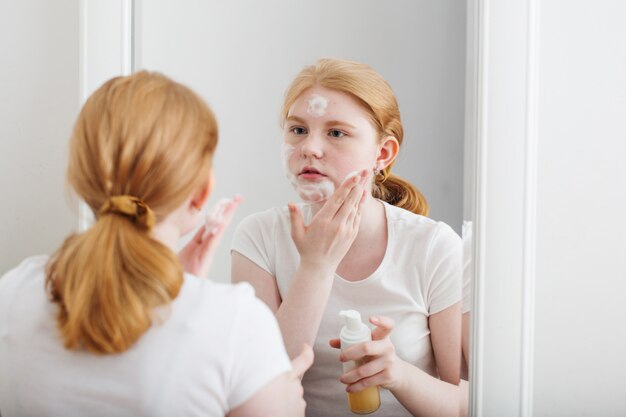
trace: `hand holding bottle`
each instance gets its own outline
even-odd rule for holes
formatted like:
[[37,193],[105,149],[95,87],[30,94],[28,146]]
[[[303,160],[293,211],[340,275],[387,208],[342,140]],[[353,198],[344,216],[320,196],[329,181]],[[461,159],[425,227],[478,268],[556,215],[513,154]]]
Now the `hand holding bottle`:
[[[341,352],[340,357],[341,362],[352,361],[364,361],[362,365],[345,373],[339,378],[342,383],[347,384],[347,392],[356,392],[372,386],[381,386],[390,390],[395,389],[402,381],[402,360],[397,357],[394,346],[389,337],[394,327],[393,319],[383,316],[372,316],[369,321],[376,326],[371,335],[373,341],[353,345]],[[330,339],[330,345],[335,348],[340,348],[340,339]]]

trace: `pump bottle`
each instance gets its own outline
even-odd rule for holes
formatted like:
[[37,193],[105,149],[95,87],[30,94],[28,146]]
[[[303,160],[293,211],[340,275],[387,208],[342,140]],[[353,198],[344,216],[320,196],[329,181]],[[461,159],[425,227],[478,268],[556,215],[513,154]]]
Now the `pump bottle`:
[[[342,351],[352,345],[361,343],[371,341],[371,331],[368,326],[362,323],[360,313],[354,310],[344,310],[339,313],[345,324],[340,333],[340,341]],[[377,410],[380,406],[380,395],[378,386],[372,386],[360,391],[347,394],[349,406],[352,412],[358,414],[368,414]],[[357,361],[348,361],[343,363],[343,372],[345,373],[363,364],[364,360],[362,359]]]

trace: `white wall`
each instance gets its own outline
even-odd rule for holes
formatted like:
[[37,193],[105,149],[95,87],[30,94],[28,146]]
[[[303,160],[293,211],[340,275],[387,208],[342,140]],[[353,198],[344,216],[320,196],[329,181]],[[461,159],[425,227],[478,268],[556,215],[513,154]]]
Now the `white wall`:
[[478,109],[477,140],[477,273],[472,391],[473,416],[626,416],[625,375],[626,253],[623,238],[626,234],[626,165],[622,162],[626,153],[626,25],[626,3],[617,0],[529,2],[505,1],[473,1],[479,23],[478,45],[479,81],[475,103]]
[[[431,204],[431,217],[447,222],[460,233],[463,211],[463,148],[465,61],[465,3],[457,0],[431,2],[408,0],[385,2],[374,0],[314,1],[186,1],[152,0],[137,2],[136,67],[161,71],[197,90],[215,110],[220,124],[220,141],[215,162],[217,186],[210,203],[239,192],[246,198],[234,220],[234,225],[248,214],[297,199],[286,180],[281,168],[279,114],[283,94],[290,81],[302,67],[322,57],[335,57],[357,60],[370,64],[388,80],[397,94],[405,127],[405,140],[394,172],[410,180],[422,190]],[[211,272],[212,279],[224,281],[229,278],[230,264],[228,247],[234,227],[226,235]]]
[[626,2],[615,0],[590,2],[561,0],[542,3],[541,7],[540,56],[537,187],[537,259],[535,327],[534,412],[535,417],[568,415],[591,416],[626,416],[626,264],[626,163],[626,24]]
[[24,258],[34,254],[51,253],[77,225],[77,207],[64,193],[67,144],[79,106],[79,1],[52,2],[45,0],[3,1],[0,7],[0,50],[3,54],[0,69],[0,194],[0,219],[0,275],[16,265]]

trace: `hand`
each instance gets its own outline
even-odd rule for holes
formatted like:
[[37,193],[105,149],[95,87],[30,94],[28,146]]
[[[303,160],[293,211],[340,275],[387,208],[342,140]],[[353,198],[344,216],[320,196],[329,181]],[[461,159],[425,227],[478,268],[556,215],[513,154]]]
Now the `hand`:
[[[372,316],[369,321],[377,327],[372,332],[372,341],[351,346],[341,352],[340,357],[341,362],[364,359],[364,364],[340,376],[340,381],[347,385],[347,392],[357,392],[371,386],[381,386],[387,389],[392,390],[401,383],[402,376],[401,365],[402,361],[397,357],[394,346],[389,338],[394,326],[393,320],[383,316]],[[331,339],[329,343],[333,348],[340,348],[340,339]]]
[[303,388],[301,382],[302,377],[312,364],[314,359],[314,354],[312,349],[309,345],[304,344],[300,354],[291,361],[292,369],[288,375],[287,387],[286,392],[281,396],[289,401],[295,401],[295,403],[289,404],[286,406],[294,415],[304,415],[304,410],[306,406],[306,403],[303,398]]
[[213,228],[212,232],[205,233],[207,226],[206,221],[194,236],[179,253],[179,258],[186,272],[190,273],[205,279],[208,275],[214,254],[220,242],[224,231],[230,223],[237,207],[242,201],[241,196],[237,196],[225,206],[221,222]]
[[289,205],[291,225],[291,235],[300,255],[302,265],[311,266],[315,269],[323,269],[334,272],[354,241],[358,232],[361,215],[360,207],[365,198],[365,184],[370,173],[365,169],[359,175],[346,179],[316,214],[308,226],[304,225],[303,217],[299,207],[293,204]]

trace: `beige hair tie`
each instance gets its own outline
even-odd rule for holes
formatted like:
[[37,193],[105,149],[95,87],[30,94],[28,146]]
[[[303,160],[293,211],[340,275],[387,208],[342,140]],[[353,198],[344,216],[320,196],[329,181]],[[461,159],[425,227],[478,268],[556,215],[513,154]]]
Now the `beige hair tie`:
[[108,201],[103,204],[99,211],[99,217],[109,214],[118,214],[129,218],[135,224],[150,231],[155,223],[155,216],[153,212],[143,201],[136,197],[125,195],[111,196]]

